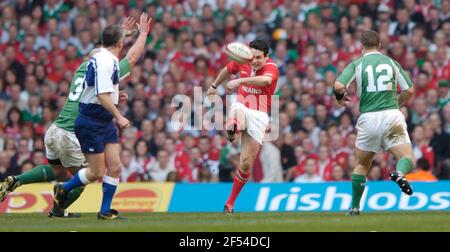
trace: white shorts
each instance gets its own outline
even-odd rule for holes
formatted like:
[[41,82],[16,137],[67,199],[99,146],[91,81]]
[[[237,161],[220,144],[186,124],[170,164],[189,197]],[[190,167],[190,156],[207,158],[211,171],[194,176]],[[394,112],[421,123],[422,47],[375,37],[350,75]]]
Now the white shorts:
[[361,115],[358,119],[356,127],[357,129],[356,147],[361,150],[372,152],[380,152],[383,148],[387,150],[397,145],[408,143],[411,143],[409,137],[407,130],[407,126],[404,115],[397,109],[390,110],[387,110],[375,112],[368,112]]
[[245,106],[239,102],[234,102],[231,106],[230,113],[234,110],[238,109],[244,112],[246,121],[245,127],[248,134],[255,140],[262,145],[266,130],[269,123],[269,118],[267,113],[261,111],[250,109]]
[[81,167],[86,166],[87,163],[81,149],[79,142],[74,133],[65,130],[58,127],[53,123],[46,132],[44,140],[46,151],[46,155],[49,160],[59,160],[64,168],[77,168]]

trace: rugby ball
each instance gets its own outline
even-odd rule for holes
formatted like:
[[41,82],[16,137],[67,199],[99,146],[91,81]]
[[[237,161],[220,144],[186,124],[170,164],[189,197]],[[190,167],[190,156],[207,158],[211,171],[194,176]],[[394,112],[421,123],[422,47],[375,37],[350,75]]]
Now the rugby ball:
[[253,57],[252,51],[249,46],[240,42],[233,42],[228,44],[227,44],[224,50],[224,53],[228,55],[230,59],[239,63],[249,63],[252,61]]

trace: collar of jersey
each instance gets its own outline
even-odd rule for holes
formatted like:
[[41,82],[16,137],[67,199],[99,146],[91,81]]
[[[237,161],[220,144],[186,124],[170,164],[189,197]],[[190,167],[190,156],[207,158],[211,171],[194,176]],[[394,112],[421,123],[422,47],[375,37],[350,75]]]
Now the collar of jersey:
[[373,51],[375,52],[370,52],[363,55],[364,57],[372,54],[381,54],[381,52],[377,51]]
[[117,61],[118,61],[118,58],[108,50],[107,49],[102,47],[101,49],[100,47],[100,51],[102,51],[107,52],[110,56],[111,54],[111,57]]

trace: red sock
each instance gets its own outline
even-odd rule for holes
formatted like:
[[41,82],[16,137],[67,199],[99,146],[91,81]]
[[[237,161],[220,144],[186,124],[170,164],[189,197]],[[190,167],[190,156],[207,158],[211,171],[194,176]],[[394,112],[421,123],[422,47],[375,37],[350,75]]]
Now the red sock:
[[226,202],[226,205],[230,208],[232,209],[234,207],[234,203],[241,190],[248,180],[250,176],[250,172],[246,173],[244,173],[238,169],[237,169],[232,188],[231,194]]

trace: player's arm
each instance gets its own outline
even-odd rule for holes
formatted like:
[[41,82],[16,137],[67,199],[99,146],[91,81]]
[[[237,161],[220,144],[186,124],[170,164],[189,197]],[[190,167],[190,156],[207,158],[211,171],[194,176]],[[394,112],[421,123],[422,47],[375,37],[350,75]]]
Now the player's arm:
[[111,97],[110,93],[98,93],[97,97],[101,103],[104,108],[113,115],[116,120],[117,124],[121,127],[119,128],[125,128],[130,126],[130,121],[123,116],[122,116],[120,112],[114,104]]
[[346,93],[347,87],[355,78],[355,67],[353,62],[348,65],[338,77],[335,82],[333,88],[334,93],[335,97],[339,104],[343,105],[346,100]]
[[133,67],[141,56],[145,48],[146,41],[148,33],[150,28],[151,20],[146,13],[142,13],[140,17],[140,22],[136,25],[138,29],[139,33],[139,35],[132,47],[129,50],[126,56],[126,60],[127,59],[131,69],[131,67]]
[[99,93],[97,96],[97,97],[101,103],[101,105],[117,119],[121,117],[122,116],[120,113],[120,112],[114,104],[111,97],[110,93]]
[[243,84],[246,85],[262,86],[266,86],[270,85],[272,81],[272,77],[270,76],[262,75],[264,76],[258,76],[241,78],[228,82],[233,84],[230,85],[231,87],[226,86],[231,89]]
[[211,100],[215,94],[216,96],[216,90],[219,86],[220,85],[230,78],[233,73],[230,71],[229,67],[231,63],[226,67],[225,67],[221,70],[216,78],[208,89],[207,91],[207,95]]
[[401,91],[400,96],[399,94],[398,99],[399,106],[403,105],[409,101],[411,97],[413,97],[415,91],[411,80],[407,74],[403,69],[398,62],[394,61],[394,69],[397,82],[399,84]]
[[114,63],[106,59],[97,58],[96,70],[97,72],[96,89],[95,93],[102,106],[109,112],[113,115],[120,127],[129,127],[129,121],[124,117],[120,113],[120,112],[115,105],[111,97],[111,93],[115,91],[111,76],[113,75],[114,69]]
[[398,102],[400,107],[401,106],[405,104],[409,101],[411,97],[413,97],[415,91],[413,87],[411,87],[404,91],[402,91],[398,97]]
[[277,79],[279,74],[278,67],[273,63],[269,63],[264,69],[261,75],[250,77],[245,77],[230,81],[227,85],[227,88],[232,89],[237,87],[240,85],[246,85],[261,86],[266,86],[271,85],[273,79]]
[[229,67],[224,67],[219,73],[218,75],[211,85],[211,87],[215,89],[220,85],[229,79],[233,73],[227,68]]

